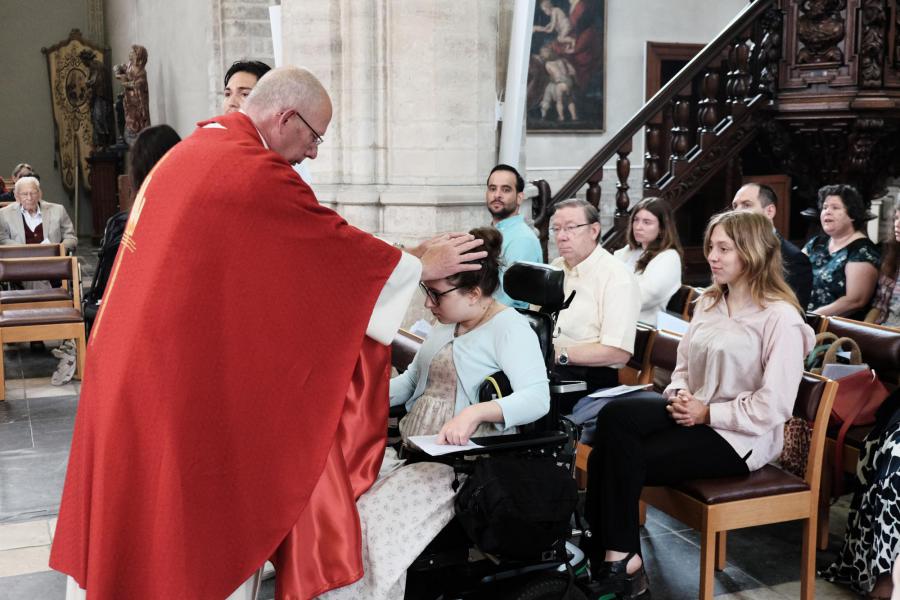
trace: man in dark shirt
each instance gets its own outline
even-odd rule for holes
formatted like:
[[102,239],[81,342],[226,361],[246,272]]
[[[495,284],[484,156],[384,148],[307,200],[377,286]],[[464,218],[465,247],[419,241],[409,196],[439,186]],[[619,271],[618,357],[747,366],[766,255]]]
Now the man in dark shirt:
[[[776,235],[781,242],[781,249],[785,272],[785,280],[795,293],[801,306],[805,308],[808,304],[812,286],[812,268],[808,257],[796,246],[784,238],[776,231]],[[774,219],[776,212],[777,196],[772,188],[768,185],[756,183],[748,183],[739,189],[735,195],[732,204],[732,210],[746,210],[766,216],[770,221]]]

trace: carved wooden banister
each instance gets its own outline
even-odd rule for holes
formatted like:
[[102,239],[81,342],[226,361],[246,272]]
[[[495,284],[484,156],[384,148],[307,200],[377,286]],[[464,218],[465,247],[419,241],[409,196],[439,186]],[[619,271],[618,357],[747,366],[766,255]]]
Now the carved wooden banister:
[[[587,199],[592,203],[599,202],[604,165],[617,155],[617,174],[616,213],[617,229],[628,209],[628,174],[630,170],[629,155],[633,137],[646,126],[644,183],[646,191],[652,191],[661,185],[660,178],[670,178],[684,168],[679,163],[687,161],[694,146],[710,142],[714,127],[721,127],[720,120],[727,114],[733,117],[746,109],[748,95],[771,92],[771,74],[755,86],[749,63],[756,58],[753,43],[748,41],[748,33],[775,4],[777,0],[754,0],[635,114],[577,173],[556,192],[543,214],[549,214],[555,204],[572,197],[587,184]],[[725,85],[729,101],[737,99],[741,106],[720,107],[717,100],[721,81],[715,65],[726,54],[732,55]],[[698,123],[691,125],[689,97],[692,81],[703,75]],[[673,132],[664,131],[654,119],[668,104],[673,106]],[[666,175],[660,155],[665,141],[670,141],[672,147],[670,172]],[[765,39],[763,50],[771,50],[772,39]]]

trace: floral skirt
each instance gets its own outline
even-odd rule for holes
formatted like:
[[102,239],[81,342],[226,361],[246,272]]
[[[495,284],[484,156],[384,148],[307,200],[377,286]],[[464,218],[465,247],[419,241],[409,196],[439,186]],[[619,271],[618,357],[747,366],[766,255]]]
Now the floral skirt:
[[362,534],[363,578],[353,584],[327,592],[319,598],[330,600],[402,600],[405,592],[406,570],[453,517],[455,492],[450,487],[455,477],[451,466],[438,463],[419,462],[407,465],[398,459],[394,450],[388,447],[380,474],[376,482],[357,502]]

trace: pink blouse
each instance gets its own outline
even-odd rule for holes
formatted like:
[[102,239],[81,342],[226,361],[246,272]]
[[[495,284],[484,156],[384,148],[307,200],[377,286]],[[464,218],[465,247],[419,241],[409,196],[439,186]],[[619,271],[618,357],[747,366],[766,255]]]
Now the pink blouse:
[[804,321],[797,309],[782,301],[769,302],[765,308],[754,305],[730,316],[724,299],[711,308],[711,300],[704,298],[693,317],[687,332],[679,344],[676,369],[664,394],[668,399],[681,388],[691,392],[696,399],[709,405],[710,426],[725,439],[746,462],[749,470],[756,470],[780,456],[783,445],[783,425],[791,416],[803,370],[803,359],[815,342],[813,331]]

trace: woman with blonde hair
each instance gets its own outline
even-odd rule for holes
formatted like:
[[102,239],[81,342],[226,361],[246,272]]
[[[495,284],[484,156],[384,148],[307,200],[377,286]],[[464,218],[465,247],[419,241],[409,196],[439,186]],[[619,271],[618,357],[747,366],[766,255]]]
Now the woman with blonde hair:
[[655,326],[657,322],[657,313],[665,308],[670,298],[679,290],[681,283],[683,252],[675,225],[672,211],[667,201],[653,196],[642,200],[632,209],[627,235],[627,245],[615,252],[614,256],[632,268],[637,277],[641,292],[641,311],[639,317],[639,321]]
[[740,211],[713,216],[706,229],[703,250],[712,271],[712,284],[701,296],[692,321],[678,348],[676,368],[663,394],[644,392],[614,399],[598,414],[596,443],[589,459],[586,510],[591,529],[586,549],[593,565],[594,592],[619,594],[620,599],[646,597],[648,587],[640,552],[638,503],[643,485],[673,485],[689,479],[742,475],[760,468],[781,454],[784,424],[790,418],[803,370],[803,358],[814,342],[813,331],[804,321],[796,297],[784,281],[779,242],[770,223],[763,215]]

